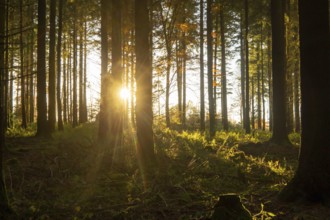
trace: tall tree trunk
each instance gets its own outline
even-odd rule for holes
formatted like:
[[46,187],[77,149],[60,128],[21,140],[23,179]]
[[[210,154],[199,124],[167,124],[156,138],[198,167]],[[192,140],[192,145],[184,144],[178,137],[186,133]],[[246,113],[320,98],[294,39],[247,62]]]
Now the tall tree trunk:
[[244,43],[243,22],[243,13],[241,13],[240,20],[240,49],[241,67],[241,107],[242,111],[241,112],[241,116],[242,120],[241,120],[243,127],[244,128],[245,128],[246,114],[246,107],[245,102],[246,104],[245,97],[246,96],[245,89],[245,66],[244,45],[245,47]]
[[261,95],[262,97],[261,84],[262,83],[261,80],[262,76],[261,75],[261,64],[262,66],[260,59],[261,47],[261,43],[257,42],[258,46],[257,47],[257,124],[259,131],[262,127],[261,114]]
[[182,123],[184,130],[186,127],[186,104],[187,106],[186,99],[187,98],[186,93],[187,86],[186,79],[186,60],[187,62],[186,50],[185,33],[183,33],[182,49],[183,53],[182,64],[182,68],[183,86],[182,90],[183,95],[182,112]]
[[21,85],[21,111],[22,121],[21,125],[24,130],[27,126],[26,112],[25,97],[25,89],[26,85],[25,85],[24,66],[24,58],[23,31],[23,0],[20,0],[20,8],[19,6],[20,14],[20,75],[21,81],[20,79]]
[[222,125],[224,130],[228,132],[229,126],[228,120],[227,103],[227,85],[226,66],[226,43],[225,34],[226,30],[225,28],[224,11],[224,7],[222,3],[222,6],[220,10],[220,16],[221,46],[221,100],[222,120]]
[[285,99],[286,84],[285,75],[286,77],[285,64],[285,40],[284,36],[285,32],[284,25],[284,8],[283,1],[271,0],[271,12],[272,36],[272,53],[273,61],[272,65],[273,79],[273,103],[274,107],[273,116],[273,132],[271,142],[281,145],[288,145],[289,142],[286,125],[286,97]]
[[294,106],[295,124],[295,132],[300,132],[301,129],[299,128],[301,127],[300,122],[300,100],[299,89],[300,91],[299,82],[300,77],[299,74],[299,61],[296,61],[295,65],[294,78]]
[[208,89],[209,109],[209,130],[210,136],[212,139],[215,135],[215,111],[214,107],[213,90],[213,57],[212,59],[213,53],[213,47],[212,30],[213,32],[212,23],[213,19],[212,18],[212,11],[211,13],[212,7],[212,0],[207,0],[207,55],[208,61],[207,65],[208,69]]
[[265,83],[264,66],[264,57],[263,42],[264,38],[263,37],[263,24],[261,24],[261,37],[260,44],[261,62],[261,85],[262,103],[262,130],[265,131],[266,125],[266,119],[265,100]]
[[75,127],[78,125],[78,115],[77,90],[77,61],[78,57],[77,56],[78,51],[77,38],[77,20],[76,22],[77,16],[77,8],[76,4],[78,3],[74,3],[73,10],[74,10],[73,14],[74,12],[73,33],[73,70],[72,74],[73,78],[73,85],[72,92],[73,90],[72,97],[72,126]]
[[[30,58],[30,73],[31,73],[29,85],[30,89],[29,90],[29,105],[30,109],[29,110],[30,115],[29,119],[30,118],[29,122],[32,123],[34,123],[34,119],[35,115],[34,110],[35,112],[35,94],[34,89],[35,91],[34,78],[34,45],[35,41],[34,30],[32,30],[31,33],[30,38],[31,36],[30,47],[30,54],[29,52]],[[34,12],[32,4],[29,8],[30,14],[31,24],[34,24]]]
[[111,49],[112,55],[112,67],[111,80],[110,91],[111,89],[110,96],[111,100],[110,103],[112,103],[111,108],[111,131],[112,139],[114,146],[121,144],[121,140],[123,131],[123,107],[124,101],[119,98],[119,93],[122,88],[122,80],[123,76],[122,71],[122,28],[122,7],[121,2],[116,0],[112,0],[112,32],[111,36],[112,50]]
[[272,47],[271,40],[271,32],[269,32],[267,39],[267,62],[268,80],[268,84],[269,102],[269,130],[272,131],[273,129],[273,88],[272,84],[273,86],[272,80],[273,82],[272,76],[271,51],[271,45]]
[[[178,93],[177,91],[178,97],[178,114],[181,125],[182,123],[182,87],[183,83],[182,70],[182,58],[180,54],[181,54],[181,46],[179,40],[176,40],[176,56],[177,74],[177,87]],[[180,34],[179,32],[178,35]]]
[[[68,99],[67,92],[68,81],[67,76],[68,71],[67,60],[68,60],[65,56],[63,59],[63,81],[62,85],[63,103],[63,119],[64,123],[68,123],[67,104]],[[66,46],[67,44],[66,35],[64,35],[63,40],[63,53],[61,54],[67,53],[67,49]]]
[[204,132],[205,130],[205,104],[204,85],[204,40],[204,6],[203,8],[204,1],[202,0],[200,0],[200,128],[201,132]]
[[251,118],[252,130],[255,130],[255,105],[254,101],[255,95],[255,76],[252,75],[251,82]]
[[55,46],[56,38],[55,40],[56,35],[55,30],[56,8],[56,0],[50,0],[50,13],[49,17],[50,21],[49,38],[49,82],[48,91],[49,99],[48,120],[49,129],[51,133],[55,130],[56,116],[56,95],[55,91],[56,91],[55,87],[56,83],[55,81],[56,77],[55,68]]
[[38,114],[37,119],[37,136],[47,136],[50,134],[47,123],[47,113],[46,90],[46,34],[46,0],[38,0],[38,36],[37,59],[37,110]]
[[5,43],[5,24],[6,16],[5,9],[6,1],[2,0],[0,2],[0,217],[4,219],[6,218],[6,213],[9,208],[7,194],[3,174],[3,154],[5,147],[5,129],[6,117],[4,107],[5,106],[4,99],[4,90],[5,84],[4,80],[5,74],[5,47],[4,49]]
[[299,7],[300,45],[301,71],[301,95],[302,125],[301,148],[299,158],[299,165],[294,177],[281,193],[280,199],[288,201],[305,201],[317,203],[329,204],[330,198],[330,150],[329,152],[330,142],[329,134],[330,126],[330,95],[329,55],[330,47],[329,14],[329,1],[325,0],[314,2],[306,0],[299,0]]
[[99,123],[98,137],[100,141],[105,141],[108,135],[110,127],[109,122],[109,102],[107,93],[108,89],[109,80],[108,67],[108,27],[107,23],[108,19],[109,3],[111,3],[107,0],[101,0],[101,100],[100,104]]
[[61,61],[62,49],[62,41],[63,21],[63,0],[58,0],[59,4],[58,5],[58,29],[57,48],[57,93],[56,98],[57,96],[57,108],[58,126],[58,130],[62,131],[63,129],[62,110],[61,91],[61,74],[62,68],[61,70],[62,65]]
[[[142,166],[142,170],[148,175],[151,173],[155,166],[156,160],[155,162],[154,146],[152,125],[153,123],[152,100],[152,64],[149,56],[151,45],[149,45],[149,23],[148,0],[135,0],[135,17],[136,21],[135,28],[136,38],[135,36],[136,44],[136,90],[136,122],[137,138],[138,142],[137,149],[138,158]],[[145,183],[145,187],[150,184]],[[147,181],[149,179],[147,175]]]
[[84,76],[83,83],[83,103],[82,107],[83,111],[82,118],[82,122],[84,123],[88,121],[88,117],[87,102],[87,22],[85,19],[84,26],[84,71],[83,78]]
[[[79,124],[84,123],[83,116],[83,94],[84,77],[83,60],[84,49],[83,38],[83,32],[82,28],[80,28],[79,35]],[[83,27],[83,21],[80,21],[80,27]]]
[[245,89],[246,87],[245,96],[245,115],[244,126],[245,132],[249,134],[251,132],[250,121],[250,106],[249,104],[250,98],[249,92],[250,93],[249,87],[250,89],[249,70],[249,45],[248,41],[249,31],[249,7],[248,0],[245,0],[245,35],[244,39],[245,47]]

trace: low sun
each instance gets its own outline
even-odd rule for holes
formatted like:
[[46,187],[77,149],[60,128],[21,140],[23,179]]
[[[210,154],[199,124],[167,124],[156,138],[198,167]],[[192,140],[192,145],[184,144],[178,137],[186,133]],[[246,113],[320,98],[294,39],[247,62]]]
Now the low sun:
[[124,100],[128,99],[130,95],[130,94],[129,90],[126,88],[122,88],[120,91],[120,98]]

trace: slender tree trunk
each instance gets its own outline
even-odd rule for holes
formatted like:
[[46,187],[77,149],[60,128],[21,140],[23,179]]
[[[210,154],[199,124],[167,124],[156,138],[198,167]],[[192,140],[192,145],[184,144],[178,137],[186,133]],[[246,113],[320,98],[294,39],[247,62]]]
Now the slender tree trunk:
[[241,116],[242,118],[241,123],[242,121],[243,128],[245,128],[246,114],[246,102],[245,95],[246,97],[245,88],[245,64],[244,47],[244,43],[243,22],[243,13],[241,13],[240,26],[240,49],[241,67],[241,104],[242,112]]
[[[155,162],[154,146],[152,125],[153,123],[152,100],[152,64],[149,56],[151,45],[149,45],[149,23],[148,0],[135,0],[135,18],[136,22],[135,26],[136,40],[136,89],[136,113],[137,137],[138,143],[137,148],[138,158],[142,166],[142,170],[146,173],[147,181],[155,166],[156,160]],[[145,186],[150,185],[145,182]]]
[[[63,81],[62,85],[63,103],[63,119],[64,123],[68,123],[67,108],[67,99],[68,101],[67,90],[68,83],[67,76],[68,71],[67,60],[68,60],[65,56],[63,59]],[[67,43],[66,39],[66,35],[64,35],[63,40],[63,51],[62,55],[65,53],[67,53],[67,49],[66,47]]]
[[23,28],[23,0],[20,0],[20,74],[21,80],[20,78],[21,86],[21,110],[22,122],[21,124],[22,128],[26,129],[27,125],[26,113],[25,96],[25,89],[26,85],[25,85],[24,66],[24,55]]
[[77,38],[77,20],[76,22],[77,16],[76,17],[77,10],[76,5],[74,5],[74,12],[73,33],[73,73],[72,71],[73,80],[72,106],[72,126],[75,127],[78,125],[78,115],[77,90],[77,61],[78,57],[77,56],[78,51]]
[[263,42],[264,38],[263,37],[263,24],[261,24],[261,37],[260,44],[261,62],[261,85],[262,103],[262,130],[265,131],[266,125],[266,121],[265,117],[266,113],[265,108],[265,84],[264,67],[264,57]]
[[4,90],[5,84],[4,80],[5,72],[5,47],[4,49],[5,43],[5,22],[6,18],[5,7],[6,0],[1,0],[0,3],[0,217],[5,219],[9,208],[7,194],[3,174],[3,154],[5,147],[5,129],[6,117],[4,107],[5,106],[4,101]]
[[50,134],[47,123],[47,113],[46,90],[46,0],[38,0],[38,31],[37,64],[37,109],[38,113],[37,120],[37,136],[47,136]]
[[[30,115],[30,119],[29,121],[30,123],[34,123],[35,118],[34,120],[35,115],[34,110],[35,112],[35,94],[34,89],[35,91],[34,78],[35,74],[34,69],[34,42],[35,44],[34,35],[34,30],[32,30],[31,33],[30,51],[29,56],[30,54],[30,60],[31,64],[30,69],[31,76],[30,77],[30,81],[29,88],[30,86],[29,93],[29,103],[30,111],[29,109]],[[33,6],[29,6],[30,16],[31,20],[31,24],[34,24],[34,15]]]
[[83,103],[82,110],[83,108],[82,122],[84,123],[88,121],[88,117],[87,102],[87,22],[85,19],[84,26],[84,70],[83,91]]
[[123,129],[123,107],[124,101],[119,98],[119,93],[122,88],[122,80],[123,76],[122,69],[123,71],[122,64],[122,30],[121,32],[122,24],[122,7],[121,2],[116,0],[112,0],[112,32],[111,36],[112,50],[111,49],[112,55],[112,69],[110,91],[110,99],[111,97],[110,103],[114,103],[111,106],[111,112],[110,110],[111,116],[111,131],[112,139],[114,146],[119,145],[120,147],[122,137]]
[[204,1],[202,0],[200,0],[200,128],[201,132],[204,132],[205,130],[205,108],[204,81],[204,36],[204,9],[203,5]]
[[56,0],[50,0],[50,13],[49,17],[50,21],[49,38],[49,81],[48,92],[49,104],[48,115],[49,119],[48,123],[50,132],[52,132],[55,130],[56,116],[56,90],[55,88],[56,82],[55,61],[55,49],[56,35],[55,30],[56,8]]
[[[83,94],[84,75],[83,62],[84,47],[83,44],[83,30],[80,28],[79,35],[79,124],[84,123],[83,116]],[[83,23],[84,22],[80,21],[80,27],[82,27],[83,27]]]
[[108,98],[107,94],[109,81],[108,66],[108,27],[107,23],[108,19],[109,3],[111,3],[107,0],[101,0],[101,100],[100,104],[99,123],[98,137],[100,141],[106,140],[110,128],[109,121],[109,105]]
[[212,20],[213,22],[211,10],[212,6],[212,0],[207,0],[207,51],[208,65],[207,63],[208,69],[208,89],[209,109],[209,130],[210,136],[212,139],[215,135],[215,111],[214,107],[213,88],[213,57],[212,59],[213,53],[213,48],[212,29],[213,31],[212,24]]
[[299,77],[300,79],[299,72],[299,63],[297,60],[295,64],[294,79],[294,105],[295,123],[295,132],[300,132],[300,102],[299,89],[300,91],[299,82]]
[[262,94],[261,87],[262,82],[261,81],[262,76],[261,75],[261,65],[262,65],[260,61],[261,46],[260,44],[262,43],[256,43],[258,44],[257,49],[257,125],[259,130],[262,129],[261,111],[261,98]]
[[62,131],[63,129],[62,110],[61,91],[61,78],[62,78],[61,74],[62,68],[61,70],[62,65],[61,61],[62,49],[62,41],[63,21],[63,0],[58,0],[59,4],[58,5],[58,29],[57,48],[57,93],[56,98],[57,96],[57,108],[58,126],[58,130]]
[[[178,114],[181,125],[182,123],[182,84],[183,79],[182,74],[182,58],[180,55],[181,51],[181,46],[179,40],[176,40],[176,56],[177,74],[177,87],[178,93],[177,91],[178,97]],[[180,34],[179,32],[178,35]]]
[[183,38],[182,47],[183,53],[182,68],[183,86],[182,90],[183,88],[182,96],[183,94],[182,113],[182,121],[183,127],[185,130],[186,126],[186,104],[187,106],[186,99],[187,98],[186,93],[187,86],[186,79],[186,60],[187,62],[186,50],[185,33],[183,33]]
[[5,98],[4,109],[4,114],[6,118],[5,123],[5,128],[9,128],[10,124],[10,117],[8,113],[9,111],[8,109],[10,97],[8,97],[9,95],[9,5],[7,0],[6,3],[7,4],[5,8],[6,13],[5,18],[5,49],[4,47],[5,53],[5,81],[5,95],[4,100]]
[[245,121],[244,126],[245,132],[249,134],[251,132],[250,121],[250,107],[249,103],[250,97],[249,93],[250,93],[249,87],[250,89],[249,70],[249,45],[248,41],[249,31],[249,9],[248,0],[245,0],[245,41],[244,39],[245,45],[245,89],[246,87],[245,96],[245,102],[246,100],[245,107]]
[[255,76],[252,75],[251,82],[251,118],[252,130],[255,130],[255,105],[254,101],[255,95]]
[[271,45],[272,47],[271,40],[271,33],[270,31],[268,36],[267,43],[267,49],[268,53],[267,57],[267,61],[268,79],[268,84],[269,102],[269,130],[272,131],[273,129],[273,93],[272,72],[271,55]]
[[[135,79],[134,81],[135,76],[134,72],[135,68],[134,63],[134,52],[135,51],[131,50],[131,67],[130,88],[131,94],[130,98],[131,108],[131,121],[134,128],[135,126],[135,109],[134,98],[135,90],[134,85]],[[132,30],[131,32],[131,36],[132,46],[134,43],[134,30]]]
[[228,132],[229,126],[228,120],[227,103],[227,85],[226,66],[226,43],[225,34],[226,30],[225,28],[224,11],[224,7],[223,4],[220,10],[220,16],[221,46],[221,99],[222,107],[221,105],[222,115],[222,121],[223,129]]

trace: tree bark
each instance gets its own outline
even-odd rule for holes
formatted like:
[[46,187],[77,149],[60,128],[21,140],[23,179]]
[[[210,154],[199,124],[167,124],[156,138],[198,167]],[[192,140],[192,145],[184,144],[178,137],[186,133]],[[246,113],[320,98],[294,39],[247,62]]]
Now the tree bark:
[[227,76],[226,69],[226,46],[225,31],[226,31],[225,27],[224,12],[224,7],[222,3],[222,6],[220,10],[220,21],[221,41],[221,101],[222,121],[223,130],[228,131],[229,127],[228,119],[227,104]]
[[[152,125],[153,123],[152,100],[152,70],[151,72],[152,65],[149,54],[150,53],[151,45],[149,45],[149,23],[148,0],[135,0],[135,18],[136,22],[135,27],[135,38],[136,44],[135,48],[136,52],[136,122],[137,138],[138,142],[137,149],[138,158],[146,175],[151,174],[155,166],[155,162],[154,145]],[[148,183],[144,184],[148,186]]]
[[37,60],[37,110],[38,114],[37,119],[37,136],[47,136],[50,134],[47,123],[47,113],[46,90],[46,0],[38,0],[38,37]]
[[272,35],[272,54],[273,60],[272,64],[273,82],[273,107],[274,105],[273,114],[273,133],[270,142],[280,145],[287,145],[290,143],[288,137],[286,125],[286,100],[285,96],[286,88],[286,82],[285,59],[286,59],[285,52],[285,40],[284,33],[285,35],[284,20],[284,8],[283,1],[275,0],[271,0],[271,13]]
[[249,30],[249,7],[248,0],[245,0],[245,34],[244,38],[245,48],[245,93],[245,115],[244,126],[245,132],[249,134],[251,132],[250,121],[250,103],[249,105],[250,97],[250,91],[249,68],[249,44],[248,40]]
[[213,45],[212,32],[213,30],[212,25],[212,21],[213,21],[211,9],[212,9],[212,0],[207,0],[207,57],[208,61],[207,65],[208,69],[208,89],[209,109],[209,128],[210,138],[213,138],[215,135],[215,111],[214,106],[213,87],[213,57],[212,59],[213,53]]
[[205,131],[205,108],[204,81],[204,76],[205,78],[204,71],[204,6],[203,8],[204,1],[202,0],[200,0],[200,131],[203,132]]
[[62,108],[61,93],[61,74],[62,68],[61,70],[62,65],[61,61],[62,49],[62,42],[63,22],[63,0],[58,0],[58,29],[57,48],[57,88],[56,86],[57,93],[56,98],[57,96],[57,108],[58,126],[58,130],[61,131],[63,130]]
[[302,101],[301,112],[302,127],[301,146],[298,168],[293,179],[281,193],[280,198],[287,201],[298,201],[321,202],[328,205],[330,201],[330,138],[329,134],[330,126],[330,83],[329,52],[330,48],[329,15],[329,2],[325,0],[314,2],[306,0],[299,0],[299,7],[300,45],[301,71],[301,95]]
[[22,128],[26,129],[27,125],[26,113],[25,96],[26,95],[25,92],[26,85],[25,85],[24,66],[24,58],[23,31],[23,0],[20,0],[20,4],[19,8],[20,12],[20,70],[21,94],[21,114],[22,120],[21,124]]

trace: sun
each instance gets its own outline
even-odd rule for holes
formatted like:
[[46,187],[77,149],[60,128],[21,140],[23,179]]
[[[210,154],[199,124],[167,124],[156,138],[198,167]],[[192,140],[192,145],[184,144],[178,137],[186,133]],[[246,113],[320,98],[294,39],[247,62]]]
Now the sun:
[[124,100],[126,100],[130,97],[130,93],[128,89],[126,88],[121,88],[120,93],[120,98]]

